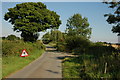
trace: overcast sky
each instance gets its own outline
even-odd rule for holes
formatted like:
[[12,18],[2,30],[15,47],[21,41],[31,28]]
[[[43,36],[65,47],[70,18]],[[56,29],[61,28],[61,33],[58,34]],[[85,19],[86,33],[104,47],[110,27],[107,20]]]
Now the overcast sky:
[[[100,41],[111,42],[115,43],[118,42],[117,35],[118,34],[112,33],[111,28],[112,30],[112,25],[111,25],[106,22],[106,17],[105,19],[104,14],[108,13],[112,13],[114,11],[111,9],[107,7],[109,6],[100,2],[44,2],[42,3],[46,4],[47,8],[51,10],[56,12],[59,16],[60,14],[60,18],[62,22],[62,23],[59,28],[60,31],[64,32],[64,31],[66,27],[66,22],[68,18],[72,16],[76,13],[78,13],[82,15],[83,17],[87,17],[90,24],[90,26],[92,29],[91,41]],[[19,4],[23,2],[2,2],[2,15],[0,17],[2,17],[2,36],[6,36],[12,34],[16,34],[14,35],[20,36],[20,33],[13,32],[12,27],[12,25],[8,22],[3,19],[4,14],[7,12],[8,8],[12,8],[15,7],[16,4]],[[44,34],[42,33],[40,33],[41,36],[40,37]]]

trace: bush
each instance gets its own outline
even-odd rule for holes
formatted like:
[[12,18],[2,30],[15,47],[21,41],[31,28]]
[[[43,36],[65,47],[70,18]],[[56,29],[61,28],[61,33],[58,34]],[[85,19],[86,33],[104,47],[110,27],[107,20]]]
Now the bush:
[[[60,44],[58,47],[59,50],[61,50],[60,47],[62,48],[66,47],[65,48],[70,50],[70,51],[75,53],[73,54],[82,54],[80,55],[77,57],[79,58],[75,57],[69,57],[68,59],[66,58],[64,59],[63,64],[63,74],[64,78],[71,78],[75,77],[83,79],[91,79],[89,80],[95,79],[95,80],[99,79],[103,77],[104,78],[112,78],[110,79],[116,78],[116,80],[120,78],[119,75],[120,77],[120,68],[119,70],[120,62],[119,64],[120,60],[120,54],[116,49],[111,46],[105,46],[104,43],[101,42],[93,43],[83,37],[77,36],[67,36],[65,40],[65,44],[61,43]],[[74,69],[74,71],[71,70],[76,67],[76,69]],[[104,66],[107,64],[107,67]],[[76,72],[78,74],[75,74]],[[106,68],[106,73],[105,71]],[[85,53],[83,54],[81,53]],[[75,73],[73,74],[71,73]]]
[[6,39],[9,40],[13,41],[16,40],[20,40],[20,38],[15,36],[16,35],[8,35]]
[[64,52],[64,51],[68,51],[65,45],[67,45],[63,42],[58,42],[56,46],[57,48],[57,50]]
[[77,50],[78,51],[80,52],[78,53],[84,53],[86,51],[90,44],[90,41],[87,39],[83,37],[79,36],[68,36],[65,40],[66,44],[66,48],[72,52],[73,50],[73,52]]
[[92,54],[98,56],[106,55],[110,55],[114,52],[116,52],[116,49],[111,46],[104,46],[103,44],[99,43],[92,43],[89,47],[87,51],[85,52],[88,54]]
[[44,49],[45,51],[45,47],[42,42],[43,41],[38,41],[36,42],[35,43],[37,48],[40,49]]
[[3,40],[2,43],[2,48],[3,56],[16,55],[20,55],[21,51],[24,49],[28,50],[26,51],[30,53],[34,50],[37,49],[41,50],[39,49],[45,49],[45,46],[39,41],[35,43],[28,42],[24,42],[20,40],[16,41]]

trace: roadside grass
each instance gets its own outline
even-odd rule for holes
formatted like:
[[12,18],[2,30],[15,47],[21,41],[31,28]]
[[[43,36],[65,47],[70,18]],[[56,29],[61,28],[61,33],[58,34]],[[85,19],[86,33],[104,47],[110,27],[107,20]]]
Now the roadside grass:
[[69,57],[71,58],[65,58],[62,64],[63,70],[62,69],[63,73],[62,71],[63,75],[63,78],[80,78],[79,75],[79,71],[78,73],[80,65],[80,64],[75,62],[77,61],[76,58]]
[[32,51],[34,52],[28,53],[30,55],[27,57],[22,57],[15,55],[17,56],[12,55],[5,57],[3,57],[2,62],[2,68],[3,66],[2,70],[3,72],[2,73],[3,75],[2,76],[3,78],[18,70],[22,69],[23,67],[27,65],[34,60],[42,55],[43,52],[44,54],[44,50],[43,49],[41,50],[35,49],[37,50]]
[[[108,55],[110,56],[104,57],[99,57],[101,58],[94,56],[96,55],[82,54],[77,57],[68,57],[64,59],[62,64],[63,70],[62,69],[63,73],[63,78],[79,78],[81,80],[87,79],[94,80],[92,79],[96,80],[104,78],[114,79],[113,78],[119,79],[120,78],[119,75],[120,77],[119,63],[119,59],[115,58],[111,59],[111,56],[113,57],[113,55]],[[106,68],[107,70],[106,74],[105,71],[105,64],[107,61],[107,65],[108,64]]]
[[[45,48],[45,47],[41,41],[38,41],[34,43],[29,42],[25,42],[21,40],[14,41],[6,40],[2,40],[2,78],[3,78],[20,69],[27,65],[34,60],[39,57],[40,57],[43,52],[44,52]],[[20,53],[21,54],[23,49],[26,49],[27,53],[28,51],[29,56],[27,57],[20,57]]]

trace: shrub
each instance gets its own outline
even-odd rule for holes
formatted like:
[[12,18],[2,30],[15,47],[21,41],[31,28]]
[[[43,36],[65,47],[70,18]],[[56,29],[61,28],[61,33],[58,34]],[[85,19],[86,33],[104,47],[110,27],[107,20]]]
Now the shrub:
[[97,56],[108,55],[110,55],[114,52],[116,52],[116,49],[111,46],[104,46],[103,44],[99,43],[92,43],[89,47],[87,51],[85,52],[88,54],[93,54]]
[[67,36],[65,40],[66,44],[66,48],[72,52],[73,51],[79,50],[79,54],[81,51],[81,53],[85,53],[83,52],[86,51],[90,44],[90,41],[87,39],[83,37],[79,36],[68,36],[68,38]]
[[28,42],[24,42],[20,40],[16,41],[3,40],[2,43],[2,48],[3,56],[16,55],[20,55],[21,52],[24,48],[25,50],[26,48],[27,52],[31,53],[33,50],[37,49],[41,50],[39,49],[45,49],[45,46],[40,42],[39,41],[35,43]]
[[64,51],[68,51],[65,45],[67,45],[63,42],[58,42],[56,46],[58,48],[56,49],[63,52]]
[[20,40],[20,38],[15,36],[16,35],[8,35],[6,39],[9,40],[13,41],[16,40]]

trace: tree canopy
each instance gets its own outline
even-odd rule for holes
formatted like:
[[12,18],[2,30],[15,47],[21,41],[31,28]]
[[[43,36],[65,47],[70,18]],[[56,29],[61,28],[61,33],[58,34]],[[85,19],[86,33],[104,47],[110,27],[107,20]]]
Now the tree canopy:
[[55,42],[60,42],[64,40],[65,38],[64,32],[63,34],[61,31],[57,30],[53,29],[55,30],[51,30],[51,32],[47,32],[47,33],[43,35],[42,40],[44,43]]
[[114,33],[118,33],[119,36],[120,34],[120,1],[116,2],[118,1],[114,1],[110,2],[105,2],[103,3],[109,4],[109,8],[111,8],[115,11],[112,13],[110,13],[103,15],[108,18],[107,19],[106,21],[110,24],[113,24],[112,32]]
[[72,16],[67,20],[67,25],[66,23],[67,29],[66,30],[68,33],[68,35],[79,35],[83,36],[87,38],[90,38],[91,30],[91,28],[89,26],[88,19],[86,17],[82,18],[83,17],[79,14],[75,14]]
[[56,12],[48,10],[46,5],[40,2],[35,3],[33,2],[28,2],[26,3],[18,4],[13,8],[9,8],[7,13],[5,14],[4,18],[5,20],[10,22],[13,26],[13,30],[17,32],[22,32],[21,35],[25,41],[31,41],[31,42],[35,41],[38,37],[38,35],[39,37],[38,32],[43,31],[47,29],[54,28],[59,28],[60,24],[61,24],[61,20],[59,20],[60,17]]

